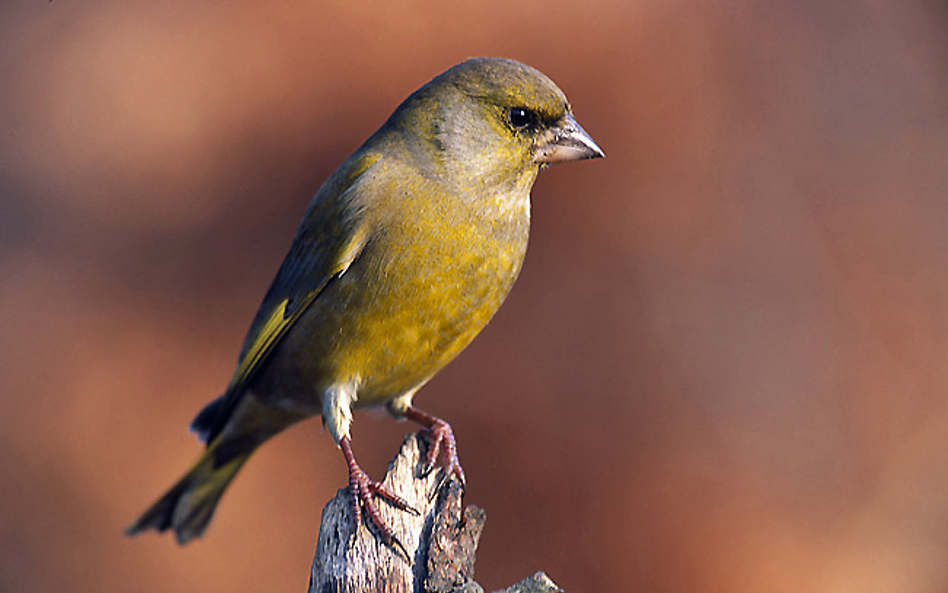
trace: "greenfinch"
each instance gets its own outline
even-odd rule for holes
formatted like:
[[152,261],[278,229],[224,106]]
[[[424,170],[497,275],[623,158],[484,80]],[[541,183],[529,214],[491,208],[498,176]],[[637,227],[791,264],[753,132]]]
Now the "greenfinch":
[[365,515],[388,546],[399,543],[377,513],[375,495],[409,511],[404,501],[369,478],[356,462],[349,439],[353,408],[385,405],[395,418],[408,418],[423,425],[428,440],[427,469],[440,464],[447,475],[465,482],[450,425],[412,405],[414,394],[472,341],[497,311],[520,272],[528,240],[531,189],[540,169],[550,164],[605,156],[574,118],[565,95],[549,78],[529,66],[508,59],[478,58],[456,65],[411,94],[361,147],[330,176],[309,204],[292,244],[246,336],[235,373],[224,393],[200,411],[190,427],[207,445],[202,455],[186,475],[126,530],[130,536],[149,529],[172,530],[181,544],[203,534],[225,489],[256,448],[280,431],[306,418],[319,414],[346,459],[356,529]]

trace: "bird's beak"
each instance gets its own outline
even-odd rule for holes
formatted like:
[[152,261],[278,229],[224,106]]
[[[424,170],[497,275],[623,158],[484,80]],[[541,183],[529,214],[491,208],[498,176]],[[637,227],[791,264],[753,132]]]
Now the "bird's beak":
[[604,157],[604,153],[573,117],[569,113],[559,124],[545,131],[540,137],[535,148],[533,160],[538,163],[545,164]]

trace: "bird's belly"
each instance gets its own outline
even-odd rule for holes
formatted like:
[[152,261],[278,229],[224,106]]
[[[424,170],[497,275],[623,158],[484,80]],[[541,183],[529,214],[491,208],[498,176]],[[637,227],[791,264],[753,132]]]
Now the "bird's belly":
[[[368,252],[340,277],[331,281],[277,347],[261,378],[266,390],[283,405],[317,414],[321,395],[330,385],[347,383],[358,385],[354,407],[380,405],[425,383],[472,341],[499,308],[518,275],[526,245],[526,239],[504,249],[479,250],[476,254],[448,252],[409,255],[399,259],[377,257]],[[409,265],[410,261],[425,261],[426,266]]]

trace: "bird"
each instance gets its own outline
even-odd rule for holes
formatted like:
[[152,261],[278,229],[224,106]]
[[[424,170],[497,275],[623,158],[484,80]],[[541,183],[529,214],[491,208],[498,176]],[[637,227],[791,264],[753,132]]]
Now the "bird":
[[382,498],[404,511],[415,512],[403,499],[370,478],[355,461],[350,434],[353,409],[385,406],[394,417],[419,423],[428,442],[425,472],[438,464],[447,476],[466,484],[453,431],[449,423],[414,406],[414,394],[469,344],[499,309],[519,274],[528,244],[532,188],[540,170],[555,163],[604,157],[604,153],[578,123],[563,91],[544,74],[525,64],[505,58],[472,58],[451,67],[407,97],[384,123],[325,182],[310,201],[290,247],[247,333],[234,373],[223,394],[200,410],[190,428],[207,446],[191,469],[125,531],[130,536],[147,530],[172,531],[181,545],[203,535],[226,488],[254,451],[267,440],[299,421],[319,415],[344,457],[348,469],[350,503],[356,530],[366,520],[386,545],[403,547],[380,516],[375,498]]

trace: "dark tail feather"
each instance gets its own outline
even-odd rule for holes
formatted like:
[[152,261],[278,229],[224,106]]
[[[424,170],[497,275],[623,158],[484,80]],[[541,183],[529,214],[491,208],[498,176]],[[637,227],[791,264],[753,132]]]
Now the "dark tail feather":
[[151,529],[159,531],[173,530],[179,543],[183,544],[201,535],[205,530],[226,488],[252,453],[264,442],[287,427],[305,418],[305,414],[268,407],[250,394],[229,401],[224,395],[213,401],[201,411],[192,423],[192,430],[204,439],[210,441],[203,454],[185,476],[125,531],[130,536]]
[[172,528],[179,543],[183,544],[203,534],[226,488],[259,443],[239,443],[243,446],[233,446],[237,443],[225,444],[219,439],[210,445],[189,472],[124,532],[131,537],[150,528],[162,532]]
[[215,399],[203,408],[199,412],[192,422],[189,428],[191,432],[195,433],[202,442],[207,443],[211,441],[215,437],[223,423],[222,413],[228,396],[224,394]]

